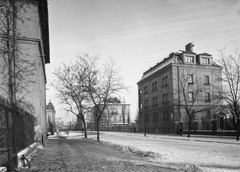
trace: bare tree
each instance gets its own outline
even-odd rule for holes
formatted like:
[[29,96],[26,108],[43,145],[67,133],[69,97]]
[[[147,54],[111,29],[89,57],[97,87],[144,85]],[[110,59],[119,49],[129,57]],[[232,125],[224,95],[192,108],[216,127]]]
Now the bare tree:
[[222,76],[223,86],[223,90],[219,90],[221,94],[221,98],[226,101],[229,106],[231,114],[232,114],[234,125],[235,130],[236,128],[237,136],[236,138],[239,142],[240,126],[240,77],[240,50],[238,49],[233,57],[233,55],[225,55],[224,51],[220,49],[220,58],[221,56],[220,64],[222,65],[223,69]]
[[[203,81],[195,69],[193,65],[189,65],[181,68],[177,67],[177,76],[178,76],[176,81],[178,85],[178,86],[174,92],[175,95],[178,95],[178,104],[179,110],[183,108],[186,114],[185,118],[187,122],[188,128],[188,137],[190,137],[190,131],[192,127],[193,119],[194,121],[196,113],[208,112],[212,109],[216,107],[215,106],[213,102],[215,102],[217,106],[217,100],[215,100],[214,91],[208,92],[206,92],[206,86],[205,81]],[[205,102],[206,101],[210,102],[211,99],[211,103],[208,105],[202,104],[203,101]],[[203,96],[205,97],[204,100],[203,100]],[[209,114],[207,113],[207,115],[211,115]]]
[[119,76],[118,70],[117,70],[113,59],[110,59],[110,61],[106,63],[101,66],[97,65],[98,61],[99,61],[99,57],[95,57],[85,56],[83,59],[88,70],[88,74],[87,78],[88,84],[87,86],[89,95],[93,105],[94,105],[95,109],[94,113],[97,125],[97,140],[100,141],[99,134],[99,128],[100,120],[105,110],[107,105],[107,101],[110,97],[115,96],[122,91],[127,90],[127,86],[126,88],[123,83],[123,79]]
[[117,111],[117,104],[121,103],[121,100],[116,97],[109,97],[107,101],[107,106],[106,106],[104,114],[102,116],[100,121],[101,125],[103,125],[107,127],[107,131],[109,131],[109,129],[112,125],[112,118],[118,114]]
[[115,109],[114,105],[109,106],[109,104],[108,104],[105,109],[106,109],[106,110],[102,116],[100,121],[101,125],[103,125],[107,127],[107,131],[109,131],[109,129],[112,125],[112,116],[113,118],[115,114],[113,112],[114,107]]
[[67,65],[63,64],[63,67],[59,67],[59,68],[54,70],[56,71],[52,74],[54,74],[56,78],[52,84],[52,85],[57,91],[57,96],[62,104],[67,105],[67,106],[65,110],[70,112],[77,116],[83,123],[84,127],[85,134],[85,138],[87,138],[86,124],[84,114],[84,112],[88,110],[87,101],[89,100],[88,98],[88,94],[86,89],[87,79],[87,69],[81,64],[81,60],[76,60],[76,62],[69,65]]
[[[21,32],[18,27],[20,23],[25,21],[24,13],[28,6],[29,1],[23,0],[2,0],[0,6],[0,78],[1,82],[0,87],[0,91],[7,99],[10,103],[11,108],[13,111],[12,120],[13,124],[11,129],[14,137],[16,133],[15,128],[16,124],[15,115],[17,107],[21,106],[26,110],[31,112],[34,111],[33,105],[26,101],[25,97],[29,92],[28,88],[34,83],[32,76],[34,75],[35,63],[31,61],[28,54],[24,53],[24,48],[21,44],[21,39],[22,37]],[[13,136],[13,152],[16,153],[16,141]]]
[[21,33],[21,28],[18,28],[19,25],[25,21],[24,15],[29,8],[29,0],[18,0],[20,1],[12,0],[5,0],[1,2],[0,15],[0,37],[1,41],[0,46],[0,57],[1,55],[0,64],[0,72],[2,84],[1,83],[0,88],[7,96],[8,94],[8,99],[12,105],[20,104],[25,107],[29,111],[34,111],[33,106],[25,98],[30,91],[28,88],[32,86],[35,83],[33,77],[35,73],[36,66],[35,62],[31,60],[30,55],[26,52],[27,48],[24,47],[21,43],[23,35]]

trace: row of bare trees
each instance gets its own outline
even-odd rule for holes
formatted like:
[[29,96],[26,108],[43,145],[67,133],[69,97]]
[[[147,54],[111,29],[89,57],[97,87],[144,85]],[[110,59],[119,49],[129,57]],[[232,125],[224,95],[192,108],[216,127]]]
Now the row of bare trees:
[[57,96],[62,104],[66,106],[65,110],[70,112],[77,116],[83,123],[85,138],[87,138],[86,124],[85,119],[84,112],[88,110],[93,107],[95,108],[94,113],[97,125],[97,140],[100,141],[99,134],[99,126],[100,120],[107,106],[108,101],[110,97],[116,96],[124,91],[127,91],[127,87],[123,83],[123,79],[119,76],[119,72],[113,59],[109,59],[109,61],[102,64],[99,56],[90,56],[87,54],[83,54],[85,55],[78,56],[75,62],[71,62],[69,65],[63,64],[63,66],[56,69],[54,73],[55,79],[52,85],[57,91]]

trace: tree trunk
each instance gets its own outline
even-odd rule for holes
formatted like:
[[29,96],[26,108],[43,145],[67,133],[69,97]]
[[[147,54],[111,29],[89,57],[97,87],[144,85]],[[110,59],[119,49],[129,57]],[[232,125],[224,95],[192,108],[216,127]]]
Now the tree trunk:
[[237,135],[236,140],[239,141],[240,129],[240,120],[238,116],[237,119]]
[[100,141],[99,134],[99,124],[100,120],[98,118],[97,120],[97,141],[99,142]]
[[188,139],[190,137],[190,133],[191,125],[191,118],[189,119],[188,130]]
[[146,119],[144,119],[144,135],[146,138]]
[[87,139],[87,132],[85,120],[83,120],[84,130],[85,139]]

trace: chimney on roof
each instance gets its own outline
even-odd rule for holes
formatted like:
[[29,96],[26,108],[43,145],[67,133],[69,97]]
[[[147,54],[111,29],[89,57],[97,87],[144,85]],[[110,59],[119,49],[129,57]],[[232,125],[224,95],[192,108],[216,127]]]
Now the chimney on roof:
[[193,46],[195,46],[191,43],[187,44],[185,47],[187,52],[193,52]]

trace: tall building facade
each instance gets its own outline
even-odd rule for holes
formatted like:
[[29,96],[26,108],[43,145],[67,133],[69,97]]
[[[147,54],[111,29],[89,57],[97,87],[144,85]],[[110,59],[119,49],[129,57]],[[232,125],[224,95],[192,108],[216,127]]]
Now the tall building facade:
[[[35,118],[35,131],[37,140],[42,138],[42,135],[45,135],[47,130],[46,105],[46,83],[47,81],[45,69],[45,64],[50,63],[49,42],[48,8],[47,0],[34,0],[30,1],[16,0],[8,0],[4,1],[0,1],[0,15],[1,19],[0,26],[0,40],[1,38],[0,47],[0,67],[1,71],[0,78],[1,82],[0,95],[5,98],[9,99],[8,85],[3,83],[5,78],[9,77],[8,72],[4,73],[5,68],[11,69],[13,65],[12,66],[4,62],[11,57],[14,62],[15,67],[12,71],[16,73],[11,75],[15,77],[16,83],[14,93],[16,98],[16,102],[25,105],[26,109],[32,111],[30,112]],[[22,79],[17,76],[23,75]],[[12,48],[8,48],[9,43]],[[4,32],[8,30],[10,32]],[[21,73],[23,71],[26,73]]]
[[[202,53],[198,54],[193,51],[193,44],[189,43],[186,47],[185,51],[171,53],[168,57],[143,73],[142,79],[138,82],[138,95],[139,117],[139,129],[142,133],[144,131],[152,133],[176,133],[177,127],[180,123],[182,128],[187,130],[189,119],[189,114],[192,114],[191,118],[197,125],[197,129],[202,129],[206,128],[210,121],[212,119],[216,118],[214,111],[217,106],[222,103],[217,98],[218,91],[222,89],[221,75],[222,67],[218,65],[213,61],[213,57],[207,53]],[[191,113],[187,113],[187,111],[191,111]]]

